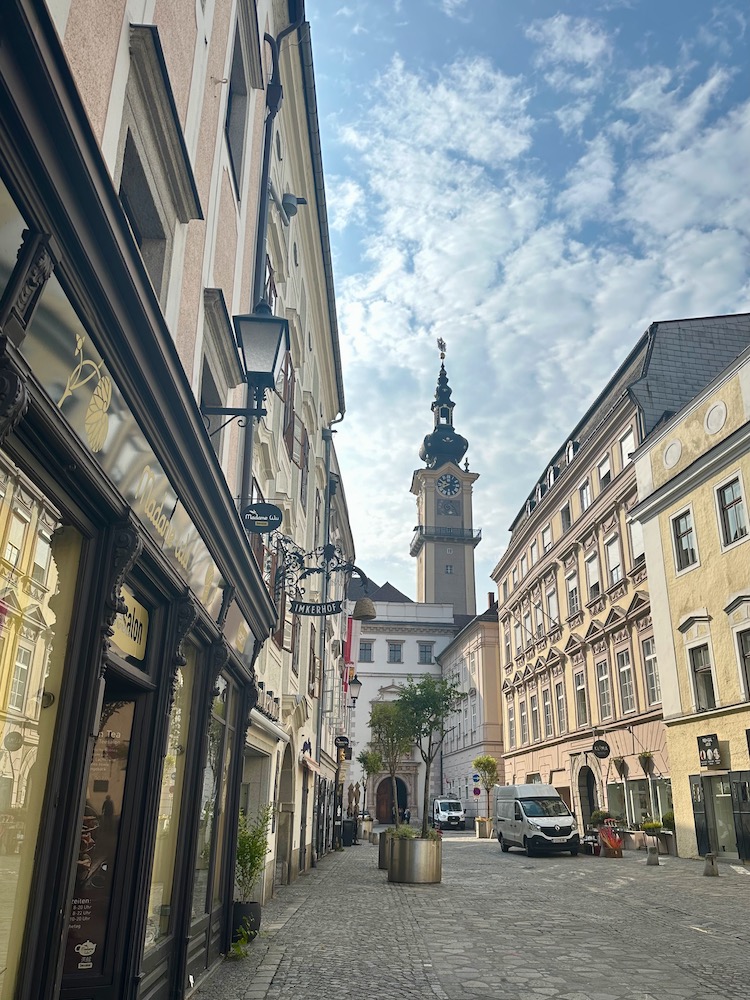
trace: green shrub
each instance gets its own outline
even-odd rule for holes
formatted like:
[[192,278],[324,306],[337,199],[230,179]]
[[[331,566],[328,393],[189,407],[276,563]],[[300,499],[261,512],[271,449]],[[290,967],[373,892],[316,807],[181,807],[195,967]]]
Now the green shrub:
[[646,821],[641,824],[642,831],[649,835],[655,835],[661,832],[662,828],[662,823],[659,821]]
[[663,827],[673,832],[674,832],[675,828],[675,821],[674,812],[671,810],[663,814],[662,821]]
[[593,826],[601,825],[607,819],[612,818],[612,814],[607,810],[603,809],[597,809],[592,811],[590,821]]

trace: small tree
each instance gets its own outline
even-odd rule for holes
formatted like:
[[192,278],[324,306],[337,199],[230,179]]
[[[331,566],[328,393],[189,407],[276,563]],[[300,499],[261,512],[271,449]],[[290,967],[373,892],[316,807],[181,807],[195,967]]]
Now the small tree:
[[363,801],[362,814],[365,815],[367,802],[367,788],[371,777],[380,772],[383,768],[383,759],[379,752],[368,745],[369,746],[358,755],[357,760],[362,769],[363,775]]
[[398,800],[396,776],[403,759],[411,750],[412,742],[410,731],[406,725],[401,706],[396,700],[392,702],[378,702],[373,705],[370,716],[371,740],[372,749],[378,753],[390,776],[391,781],[393,805],[395,816],[395,824],[398,825]]
[[479,773],[481,785],[484,787],[487,795],[487,817],[491,817],[490,806],[490,791],[499,781],[498,767],[496,759],[489,755],[480,755],[473,760],[472,767]]
[[425,778],[421,836],[426,838],[428,825],[431,767],[433,761],[438,754],[449,728],[450,715],[463,697],[455,682],[425,674],[417,682],[410,676],[398,699],[412,742],[418,749],[426,767]]

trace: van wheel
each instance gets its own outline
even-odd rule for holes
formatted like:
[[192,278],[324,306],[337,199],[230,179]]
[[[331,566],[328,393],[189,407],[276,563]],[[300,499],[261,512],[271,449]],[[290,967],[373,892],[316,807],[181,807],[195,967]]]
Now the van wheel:
[[503,839],[501,834],[498,834],[498,840],[500,844],[502,852],[507,853],[509,850],[509,846]]
[[579,852],[579,848],[577,847],[570,850],[570,855],[573,857],[577,856]]
[[524,836],[524,840],[523,844],[527,857],[531,857],[535,856],[535,851],[530,845],[526,838]]

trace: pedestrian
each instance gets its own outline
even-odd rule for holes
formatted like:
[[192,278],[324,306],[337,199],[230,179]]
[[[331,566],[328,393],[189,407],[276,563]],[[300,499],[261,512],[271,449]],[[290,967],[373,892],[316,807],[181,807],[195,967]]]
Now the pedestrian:
[[407,806],[404,810],[404,821],[406,825],[410,825],[410,818],[411,816],[410,811],[408,807]]

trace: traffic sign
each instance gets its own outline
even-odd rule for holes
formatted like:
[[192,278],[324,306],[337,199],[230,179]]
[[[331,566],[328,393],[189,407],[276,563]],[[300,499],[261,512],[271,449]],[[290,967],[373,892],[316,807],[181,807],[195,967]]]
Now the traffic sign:
[[336,736],[334,740],[334,744],[337,748],[348,747],[349,745],[349,738],[346,736],[340,735],[342,736]]
[[480,779],[480,774],[476,773],[472,776],[474,783],[479,783]]
[[473,792],[475,796],[477,796],[481,794],[481,789],[478,787],[474,787]]

